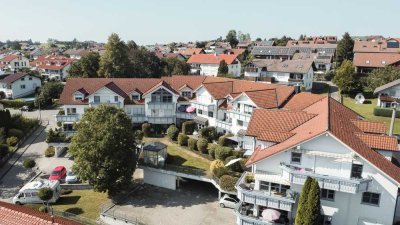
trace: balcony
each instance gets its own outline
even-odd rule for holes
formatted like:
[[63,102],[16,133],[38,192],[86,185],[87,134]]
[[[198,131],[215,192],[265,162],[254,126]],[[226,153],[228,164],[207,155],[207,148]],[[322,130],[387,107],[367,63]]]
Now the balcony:
[[236,185],[236,187],[238,194],[238,198],[243,202],[259,205],[282,210],[287,211],[292,211],[293,205],[295,204],[296,194],[284,196],[283,195],[273,194],[272,192],[268,192],[259,190],[255,190],[249,186],[245,183],[245,177],[251,173],[244,172]]
[[230,131],[232,127],[232,122],[220,120],[217,119],[216,122],[216,127],[218,127],[225,130]]
[[158,124],[169,124],[176,123],[176,122],[175,116],[154,116],[150,115],[152,116],[148,116],[147,120],[149,123]]
[[131,119],[133,123],[142,123],[146,121],[147,121],[147,117],[143,114],[133,114],[135,115],[131,115]]
[[76,122],[80,120],[78,119],[80,119],[78,114],[73,114],[71,115],[55,115],[55,121],[58,122]]
[[147,105],[148,105],[148,109],[152,110],[153,109],[168,109],[175,110],[175,103],[171,102],[148,102]]
[[241,204],[237,204],[237,205],[235,208],[234,212],[237,217],[237,219],[238,225],[281,225],[283,224],[273,222],[269,222],[253,216],[251,215],[245,215],[240,212],[242,212],[242,208]]
[[258,68],[254,67],[247,67],[243,70],[245,70],[245,72],[252,72],[253,73],[258,72]]
[[310,169],[304,169],[288,165],[281,163],[282,172],[282,176],[288,179],[291,183],[296,184],[303,185],[308,175],[309,176],[318,180],[320,188],[355,194],[360,192],[367,191],[368,183],[373,180],[369,178],[355,179],[357,178],[345,178],[326,175],[316,174]]
[[214,111],[215,109],[215,105],[211,103],[204,103],[196,101],[191,101],[192,106],[196,108],[197,109],[199,109],[205,111]]
[[121,102],[90,102],[89,105],[91,107],[96,107],[100,105],[105,105],[114,106],[118,108],[122,107],[122,106]]
[[176,113],[176,118],[183,119],[195,119],[193,118],[197,115],[194,113],[178,112],[176,112]]
[[303,79],[297,79],[289,78],[288,81],[289,84],[303,84],[304,80],[303,82]]

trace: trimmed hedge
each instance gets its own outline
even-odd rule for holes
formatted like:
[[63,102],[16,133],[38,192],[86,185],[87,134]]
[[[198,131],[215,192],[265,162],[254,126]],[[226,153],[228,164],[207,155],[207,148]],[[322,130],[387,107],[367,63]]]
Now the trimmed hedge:
[[4,107],[8,108],[12,108],[16,109],[21,108],[21,107],[26,105],[31,108],[34,108],[34,102],[28,102],[17,100],[0,100],[0,103],[4,105]]
[[223,161],[224,160],[228,157],[232,155],[233,149],[228,147],[226,147],[218,146],[215,151],[215,158]]
[[210,171],[212,172],[217,168],[221,168],[225,167],[223,161],[219,160],[215,160],[211,162],[210,165]]
[[167,134],[170,139],[171,140],[176,141],[179,134],[179,129],[174,125],[170,125],[168,129],[167,130]]
[[178,137],[178,144],[181,146],[188,146],[188,142],[189,138],[186,134],[179,134]]
[[49,146],[45,151],[45,157],[53,157],[55,154],[55,148],[53,146]]
[[183,123],[182,124],[182,133],[188,135],[194,134],[193,133],[195,129],[196,123],[193,121],[187,121]]
[[203,153],[207,153],[207,150],[208,140],[204,138],[199,138],[201,139],[198,139],[197,143],[197,147],[198,151],[202,152]]
[[215,159],[215,151],[218,146],[217,144],[211,143],[207,145],[209,146],[207,147],[209,155],[214,159]]
[[215,177],[219,178],[223,176],[224,175],[228,175],[229,173],[228,169],[224,167],[219,167],[221,168],[215,168],[212,172]]
[[[392,109],[390,108],[385,108],[375,107],[373,113],[375,116],[390,117],[392,116]],[[396,118],[400,118],[400,111],[397,111],[397,109],[395,114]]]
[[221,188],[227,191],[234,191],[236,190],[235,185],[237,183],[238,179],[239,178],[227,175],[224,175],[220,177],[220,183],[219,183]]
[[32,159],[27,159],[23,161],[23,166],[28,169],[33,168],[36,164],[34,160]]
[[23,131],[18,129],[12,128],[13,129],[9,129],[8,134],[8,136],[14,136],[18,138],[24,137],[23,136]]
[[6,139],[6,143],[10,146],[15,146],[18,142],[18,138],[14,136],[12,136]]
[[151,129],[151,125],[148,123],[143,123],[142,125],[142,129],[144,137],[149,137],[150,135]]
[[205,127],[199,130],[199,135],[200,137],[208,139],[209,143],[210,142],[216,139],[217,133],[215,127]]
[[255,182],[254,175],[246,175],[245,178],[245,182],[247,183],[251,183]]
[[224,146],[228,146],[230,142],[228,138],[227,140],[227,137],[231,137],[235,135],[232,135],[234,134],[228,133],[224,135],[220,137],[219,136],[218,143],[219,145]]
[[197,139],[189,138],[188,143],[188,148],[193,151],[197,151],[197,141],[198,141]]

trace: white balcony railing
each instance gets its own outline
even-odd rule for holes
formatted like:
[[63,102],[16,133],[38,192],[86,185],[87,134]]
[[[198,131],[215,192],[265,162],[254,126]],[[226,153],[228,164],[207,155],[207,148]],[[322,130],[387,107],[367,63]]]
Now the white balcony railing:
[[100,105],[107,105],[114,106],[118,108],[122,106],[121,102],[90,102],[89,105],[91,107],[96,107]]
[[147,116],[147,120],[149,123],[158,124],[169,124],[176,123],[175,118],[175,116]]
[[149,109],[167,109],[174,110],[175,108],[175,103],[173,102],[148,102],[147,105]]
[[71,115],[55,115],[55,121],[58,122],[75,122],[79,121],[80,118],[78,114],[75,114]]
[[294,205],[296,201],[296,194],[294,193],[290,196],[285,196],[275,195],[269,192],[259,191],[261,190],[255,190],[251,188],[247,187],[244,180],[246,176],[251,173],[244,172],[236,185],[236,187],[239,199],[243,202],[259,205],[282,210],[287,211],[292,211]]
[[[291,183],[303,185],[308,175],[309,176],[318,180],[320,188],[355,194],[359,192],[366,191],[369,183],[373,180],[369,178],[363,178],[359,179],[353,178],[347,178],[325,175],[317,174],[309,170],[305,169],[301,170],[297,169],[292,166],[281,163],[282,172],[282,176],[287,178]],[[255,173],[262,173],[262,171],[258,171]]]
[[232,131],[232,123],[227,121],[220,120],[216,120],[216,127],[218,127],[222,129],[230,131],[231,129]]
[[283,224],[273,222],[269,222],[256,217],[251,216],[242,214],[241,211],[242,211],[241,208],[242,207],[240,203],[238,204],[237,204],[234,210],[234,212],[238,219],[238,225],[281,225]]
[[146,121],[147,121],[147,117],[143,114],[133,114],[135,115],[130,115],[131,117],[131,119],[133,123],[142,123]]
[[183,119],[195,119],[193,118],[197,115],[194,113],[178,112],[176,112],[176,113],[176,118]]
[[200,102],[193,100],[195,101],[191,101],[191,105],[197,109],[199,109],[205,111],[214,111],[215,109],[215,105],[211,103],[204,103]]

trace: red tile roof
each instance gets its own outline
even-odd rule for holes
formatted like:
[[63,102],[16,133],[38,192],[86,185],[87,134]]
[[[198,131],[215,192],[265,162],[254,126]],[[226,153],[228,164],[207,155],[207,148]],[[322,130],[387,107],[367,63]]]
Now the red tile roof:
[[257,105],[257,107],[269,109],[272,108],[278,108],[279,106],[279,102],[277,101],[277,97],[276,90],[274,89],[267,89],[265,90],[248,91],[244,93]]
[[9,62],[19,57],[18,55],[8,55],[0,59],[0,62]]
[[356,126],[363,132],[365,133],[380,134],[385,134],[387,129],[386,128],[386,124],[382,122],[375,122],[355,119],[350,121]]
[[15,73],[17,74],[12,74],[8,75],[2,79],[0,79],[0,83],[5,83],[10,84],[18,80],[23,77],[28,75],[29,74],[21,73]]
[[180,51],[178,52],[185,56],[190,56],[198,54],[200,54],[204,53],[204,50],[201,48],[188,48],[185,50]]
[[31,224],[40,225],[45,225],[49,224],[58,225],[81,225],[80,223],[56,216],[53,217],[48,214],[40,212],[36,210],[25,207],[7,203],[0,201],[0,224],[9,225],[33,225]]
[[256,138],[263,141],[266,141],[278,143],[282,142],[286,140],[292,136],[294,135],[294,133],[286,132],[267,131],[266,131],[262,131],[258,137]]
[[217,55],[211,54],[195,54],[197,55],[193,55],[188,59],[187,63],[191,63],[208,64],[219,64],[223,59],[227,64],[231,64],[234,63],[235,59],[237,59],[237,55],[233,54],[221,54]]
[[398,53],[399,49],[400,48],[387,48],[387,41],[385,40],[381,40],[383,41],[355,41],[353,49],[354,54],[355,53],[363,52],[368,53]]
[[316,102],[325,98],[325,96],[312,94],[311,93],[301,92],[301,93],[294,95],[292,98],[284,107],[285,108],[293,111],[302,110],[308,107]]
[[353,65],[357,67],[368,67],[379,68],[395,64],[400,64],[400,52],[396,53],[356,53],[354,54]]
[[398,147],[397,138],[392,136],[381,135],[369,134],[357,133],[356,135],[365,143],[371,148],[374,149],[384,150],[393,151],[399,151]]

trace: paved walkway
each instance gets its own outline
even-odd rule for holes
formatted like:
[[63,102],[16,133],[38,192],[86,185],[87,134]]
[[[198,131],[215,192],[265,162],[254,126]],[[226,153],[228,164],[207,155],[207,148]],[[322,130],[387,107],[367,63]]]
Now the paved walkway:
[[340,102],[341,102],[341,99],[339,91],[337,86],[330,81],[325,82],[329,85],[329,88],[330,96],[334,99]]

